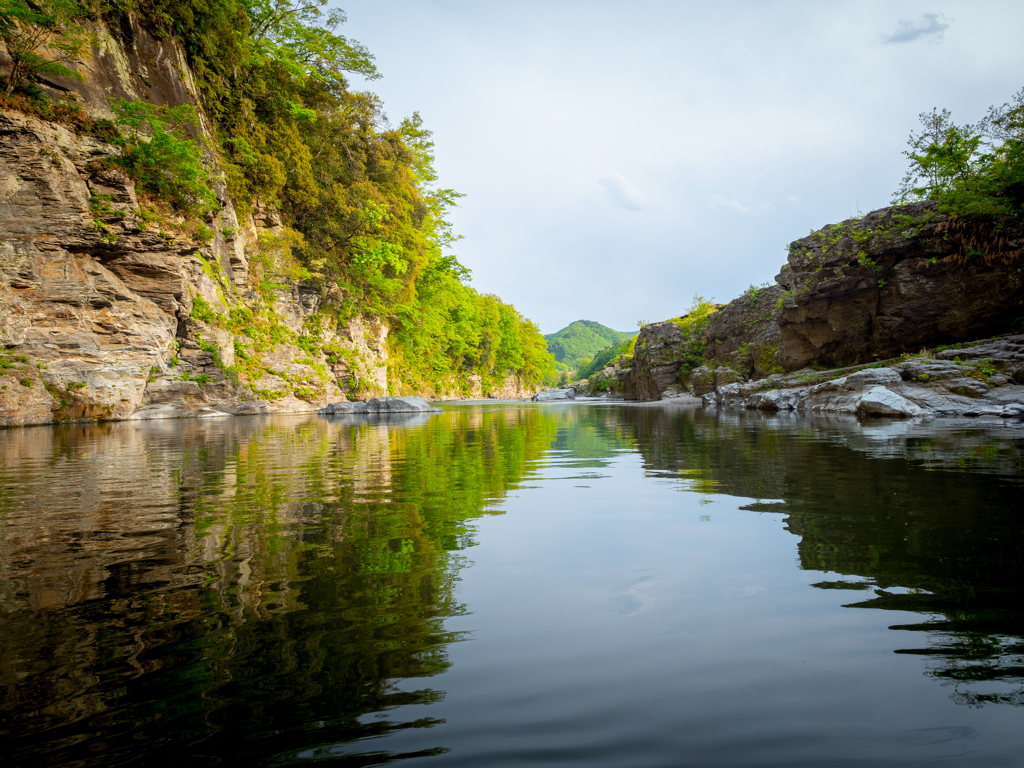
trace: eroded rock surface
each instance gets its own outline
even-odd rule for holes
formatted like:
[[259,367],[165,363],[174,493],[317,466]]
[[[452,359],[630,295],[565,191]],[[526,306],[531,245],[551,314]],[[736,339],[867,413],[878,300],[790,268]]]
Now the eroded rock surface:
[[791,244],[787,263],[776,280],[786,290],[778,323],[780,329],[779,362],[788,372],[807,366],[836,367],[870,361],[875,356],[883,359],[937,345],[968,341],[1005,332],[1021,317],[1021,302],[1024,298],[1024,261],[1019,259],[1008,264],[997,261],[988,264],[980,257],[961,263],[953,259],[958,247],[946,232],[947,220],[931,202],[877,210],[860,219],[829,226]]
[[[118,150],[93,135],[5,108],[0,111],[0,385],[0,427],[79,419],[123,420],[312,411],[342,396],[364,400],[391,391],[442,398],[464,395],[465,381],[440,382],[435,392],[404,392],[402,381],[388,381],[388,325],[379,317],[357,315],[343,322],[321,310],[318,290],[273,272],[253,274],[249,258],[262,252],[262,264],[272,264],[286,235],[279,213],[262,207],[240,216],[222,182],[216,188],[219,210],[202,221],[189,221],[140,198],[131,179],[109,163]],[[185,56],[171,39],[156,41],[135,23],[113,36],[100,26],[91,54],[83,62],[85,81],[58,78],[42,84],[55,99],[71,93],[92,118],[111,118],[110,96],[170,106],[200,104]],[[526,398],[533,393],[512,375],[483,394]],[[200,110],[198,132],[214,145],[207,120]]]
[[[708,367],[722,371],[731,370],[733,376],[745,378],[759,378],[781,370],[779,362],[779,348],[781,337],[779,325],[781,300],[785,291],[779,284],[766,287],[749,289],[742,296],[722,306],[710,316],[703,340],[706,348],[704,358]],[[719,386],[731,382],[720,381]]]
[[636,341],[630,373],[624,380],[624,397],[628,400],[658,400],[669,387],[678,382],[682,356],[685,344],[685,340],[679,326],[671,321],[643,325]]

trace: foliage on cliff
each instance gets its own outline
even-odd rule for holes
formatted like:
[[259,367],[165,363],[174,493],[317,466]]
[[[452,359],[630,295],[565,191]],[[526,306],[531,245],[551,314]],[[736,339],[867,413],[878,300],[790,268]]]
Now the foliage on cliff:
[[[35,29],[24,58],[39,55],[31,41],[44,38],[50,52],[67,49],[65,59],[40,60],[7,73],[8,92],[19,86],[23,97],[41,96],[32,79],[41,74],[74,75],[66,65],[82,52],[87,25],[102,20],[111,30],[130,28],[132,17],[159,39],[174,38],[185,52],[199,89],[202,109],[211,120],[216,143],[211,149],[239,210],[279,209],[291,231],[288,241],[300,268],[294,276],[316,285],[342,321],[357,314],[380,316],[391,324],[390,344],[404,375],[413,385],[475,374],[498,380],[511,372],[532,385],[555,367],[535,326],[497,298],[481,295],[468,285],[469,273],[448,250],[457,239],[445,215],[461,195],[453,190],[436,188],[431,134],[417,113],[392,126],[375,94],[352,89],[347,78],[352,72],[371,80],[380,77],[369,50],[337,32],[346,14],[326,8],[326,0],[135,0],[44,0],[27,6],[22,0],[0,0],[0,31],[12,56],[15,37]],[[167,115],[145,103],[116,104],[124,165],[140,185],[194,216],[212,211],[213,196],[204,173],[197,172],[201,149],[178,129],[187,124],[187,115]]]
[[371,53],[336,31],[346,18],[342,11],[323,12],[324,0],[223,0],[211,4],[187,0],[160,0],[142,10],[144,22],[157,34],[174,35],[184,46],[205,98],[204,107],[215,123],[230,191],[240,204],[279,207],[302,238],[294,252],[311,280],[348,315],[366,311],[389,319],[393,369],[414,387],[474,373],[496,380],[511,372],[535,384],[554,367],[535,326],[497,298],[481,295],[467,285],[469,273],[447,250],[456,240],[445,214],[462,195],[451,189],[436,189],[431,134],[416,113],[395,127],[388,124],[377,96],[350,88],[346,73],[379,78]]
[[[37,0],[31,4],[21,0],[0,0],[0,37],[10,62],[3,93],[9,97],[17,88],[42,76],[62,76],[82,79],[81,75],[69,65],[74,63],[88,46],[91,36],[81,21],[87,10],[75,0]],[[44,56],[39,52],[45,47],[50,55]]]
[[997,257],[1007,261],[1020,255],[1020,240],[1024,235],[1024,88],[1006,104],[990,107],[986,116],[975,124],[955,125],[949,111],[936,109],[920,115],[922,131],[911,134],[905,154],[910,161],[910,167],[896,196],[896,202],[903,203],[921,200],[939,200],[939,211],[950,215],[949,237],[959,244],[961,260],[981,255],[987,262]]

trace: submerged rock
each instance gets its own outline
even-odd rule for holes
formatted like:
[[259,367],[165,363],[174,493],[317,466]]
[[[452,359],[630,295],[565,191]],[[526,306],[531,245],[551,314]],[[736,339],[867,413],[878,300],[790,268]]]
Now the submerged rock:
[[441,408],[431,406],[424,398],[412,396],[400,397],[391,396],[387,397],[374,398],[365,402],[341,402],[331,403],[316,412],[323,415],[346,414],[378,414],[401,413],[439,413],[443,412]]
[[531,400],[536,402],[555,401],[560,401],[575,400],[576,393],[574,388],[569,387],[562,389],[551,389],[545,390],[534,395]]

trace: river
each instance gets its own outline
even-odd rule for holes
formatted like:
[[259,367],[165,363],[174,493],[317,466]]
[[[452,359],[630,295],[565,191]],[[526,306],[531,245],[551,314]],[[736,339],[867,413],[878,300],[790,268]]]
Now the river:
[[379,765],[402,760],[425,766],[883,766],[1024,765],[1024,425],[980,420],[868,421],[592,403],[509,403],[446,404],[443,415],[381,418],[293,415],[67,425],[0,431],[0,763],[13,766],[154,765],[169,757],[188,765]]

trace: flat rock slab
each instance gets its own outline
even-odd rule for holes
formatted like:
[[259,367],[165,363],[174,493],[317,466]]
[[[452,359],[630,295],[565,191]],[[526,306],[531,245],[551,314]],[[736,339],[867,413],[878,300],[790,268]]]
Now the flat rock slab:
[[555,401],[560,401],[575,400],[576,394],[574,388],[570,387],[562,389],[551,389],[545,390],[534,395],[531,400],[536,402]]
[[410,396],[406,397],[387,397],[375,398],[365,402],[338,402],[329,404],[316,412],[323,415],[346,414],[378,414],[401,413],[443,413],[441,408],[431,406],[427,400],[421,397]]

